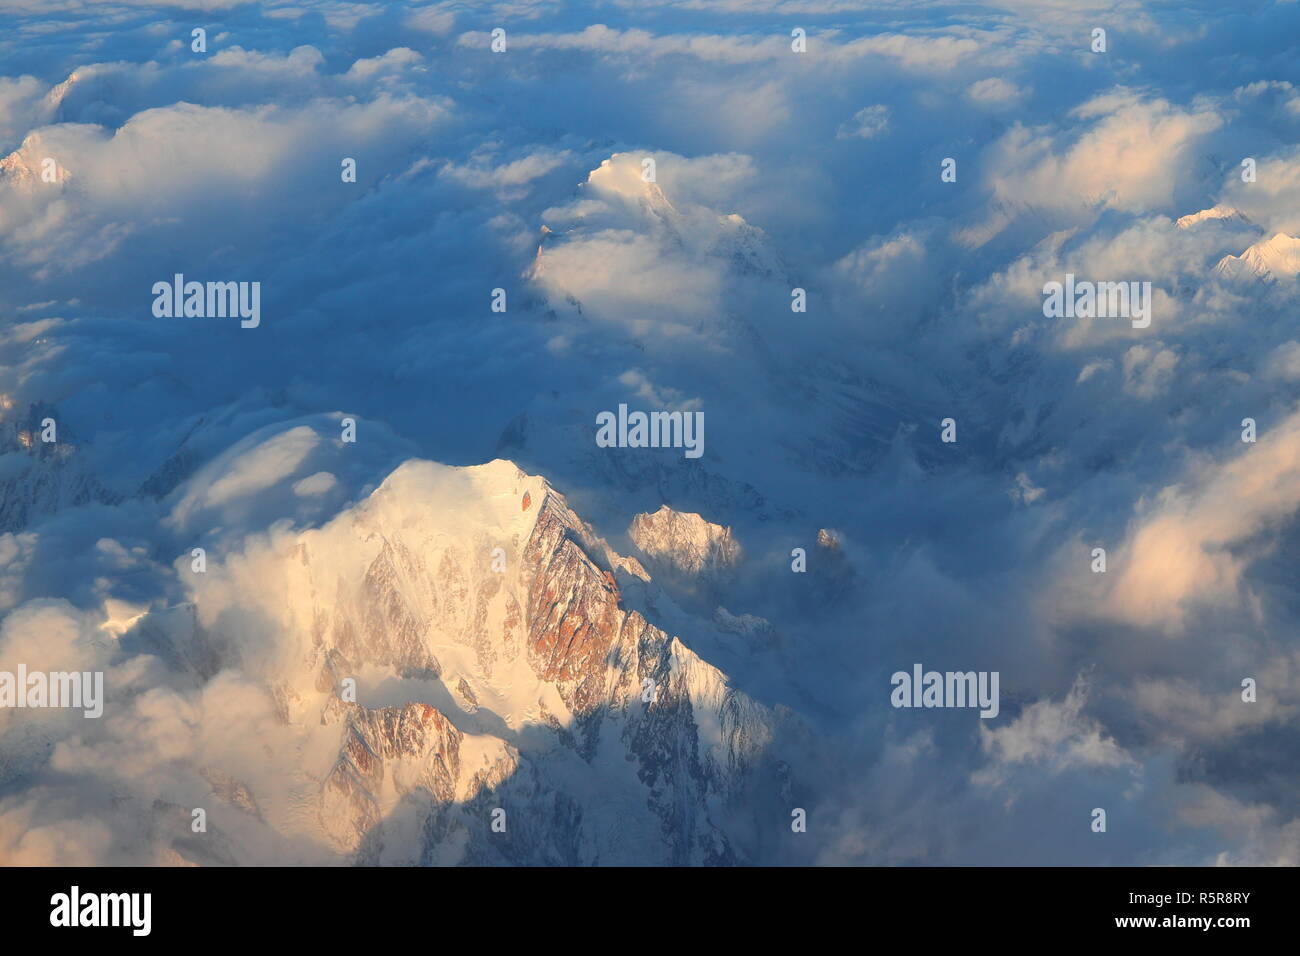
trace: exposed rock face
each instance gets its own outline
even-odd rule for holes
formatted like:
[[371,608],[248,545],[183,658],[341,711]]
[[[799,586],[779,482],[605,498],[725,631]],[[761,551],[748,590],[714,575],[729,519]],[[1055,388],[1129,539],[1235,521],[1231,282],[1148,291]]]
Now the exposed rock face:
[[629,528],[629,535],[639,548],[659,566],[682,575],[715,578],[736,564],[741,555],[741,548],[734,539],[730,528],[710,523],[698,514],[677,512],[664,505],[655,514],[638,514]]
[[584,534],[574,515],[552,495],[541,506],[534,532],[524,550],[525,567],[533,579],[527,607],[529,660],[540,679],[557,683],[566,703],[579,717],[588,713],[605,700],[605,662],[622,626],[624,615],[618,607],[617,594],[600,569],[577,543]]
[[460,747],[462,735],[434,706],[410,702],[404,706],[369,709],[353,705],[348,711],[343,742],[336,764],[323,783],[321,792],[322,822],[328,834],[345,847],[353,843],[358,834],[366,834],[381,822],[386,803],[417,790],[432,801],[444,803],[454,800],[460,768]]

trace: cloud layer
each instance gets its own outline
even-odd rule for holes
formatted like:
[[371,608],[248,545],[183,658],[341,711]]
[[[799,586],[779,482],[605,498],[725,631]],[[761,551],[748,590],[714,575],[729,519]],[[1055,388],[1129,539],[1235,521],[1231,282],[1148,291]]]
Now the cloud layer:
[[[1296,556],[1300,554],[1300,340],[1288,241],[1300,231],[1300,78],[1294,75],[1300,4],[1263,1],[1247,11],[1136,3],[980,3],[961,16],[928,3],[479,4],[87,3],[6,3],[0,13],[0,589],[0,666],[104,670],[111,707],[97,724],[50,712],[0,712],[0,860],[21,863],[154,863],[147,806],[186,807],[229,778],[288,806],[298,792],[265,751],[320,763],[319,740],[292,735],[276,717],[272,664],[233,664],[198,678],[142,639],[147,628],[240,603],[239,592],[194,594],[184,581],[192,547],[216,561],[285,532],[322,526],[411,457],[463,465],[507,455],[552,482],[611,540],[663,502],[733,528],[747,555],[724,597],[729,613],[761,616],[783,635],[783,657],[717,661],[751,696],[795,709],[840,757],[800,783],[813,821],[806,846],[773,852],[773,863],[1300,863]],[[596,413],[619,405],[705,411],[706,457],[603,454],[590,437]],[[889,675],[918,661],[941,670],[999,670],[1001,717],[890,708]],[[180,273],[195,281],[260,281],[263,321],[152,317],[150,287]],[[1153,322],[1043,316],[1043,285],[1065,278],[1151,283]],[[791,548],[814,550],[819,529],[835,529],[844,566],[832,574],[791,574]],[[265,847],[268,861],[338,862],[301,833],[281,832]],[[58,421],[57,454],[36,441],[46,416]],[[231,812],[232,846],[258,825]],[[1108,808],[1109,833],[1089,831],[1091,809]],[[940,441],[940,421],[952,417],[958,442]],[[1107,29],[1107,51],[1091,50],[1093,28]]]

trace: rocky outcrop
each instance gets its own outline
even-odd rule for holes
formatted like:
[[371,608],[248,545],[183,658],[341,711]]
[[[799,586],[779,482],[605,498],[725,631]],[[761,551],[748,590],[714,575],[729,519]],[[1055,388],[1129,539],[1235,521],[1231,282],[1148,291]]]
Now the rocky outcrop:
[[732,535],[731,529],[709,522],[698,514],[677,512],[664,505],[654,514],[639,514],[633,520],[628,532],[635,544],[660,568],[681,575],[717,579],[737,563],[741,555],[741,548]]
[[328,834],[341,846],[349,846],[380,824],[386,804],[417,790],[434,802],[448,803],[455,797],[459,773],[461,733],[430,705],[410,702],[404,706],[369,709],[355,705],[348,710],[340,756],[321,787],[321,821]]

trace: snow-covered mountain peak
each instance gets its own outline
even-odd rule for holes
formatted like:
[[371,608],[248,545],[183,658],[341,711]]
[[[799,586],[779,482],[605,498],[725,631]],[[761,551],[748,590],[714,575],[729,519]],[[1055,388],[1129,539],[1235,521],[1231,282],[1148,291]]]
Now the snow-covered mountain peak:
[[530,533],[540,511],[555,492],[543,478],[527,475],[509,460],[497,459],[481,465],[456,468],[428,461],[412,460],[398,467],[358,509],[357,520],[394,530],[416,527],[424,521],[425,510],[436,502],[439,534],[452,538],[467,539],[486,530],[507,535],[525,536]]
[[1270,238],[1254,243],[1239,256],[1228,255],[1215,266],[1215,273],[1231,279],[1246,278],[1269,279],[1292,279],[1300,274],[1300,239],[1278,232]]
[[[546,481],[504,460],[463,468],[412,459],[398,467],[366,498],[317,528],[263,532],[191,577],[198,628],[173,628],[179,658],[193,659],[192,646],[202,644],[215,654],[214,672],[235,662],[270,686],[286,724],[313,735],[313,753],[327,753],[314,772],[314,794],[295,796],[317,803],[315,831],[329,846],[362,860],[395,861],[408,852],[421,862],[497,861],[499,851],[520,862],[537,862],[568,852],[582,862],[658,859],[668,862],[727,862],[745,858],[724,818],[712,813],[713,802],[752,785],[751,774],[792,716],[749,699],[715,666],[624,602],[620,588],[648,577],[635,560],[615,553]],[[641,523],[688,559],[699,548],[709,566],[732,562],[739,551],[727,529],[663,508]],[[482,838],[492,806],[521,814],[539,814],[538,792],[557,802],[558,819],[518,835],[502,850]],[[757,646],[772,642],[759,618],[726,617]],[[252,792],[271,826],[289,825],[275,814],[287,798]],[[413,848],[399,838],[410,826],[419,835]],[[354,701],[340,692],[352,683]]]
[[599,167],[589,173],[585,184],[595,195],[607,200],[612,199],[638,206],[647,213],[666,222],[678,220],[680,215],[656,181],[648,179],[644,171],[641,157],[624,153],[614,155],[602,161]]
[[[30,192],[43,185],[48,185],[42,181],[43,164],[49,156],[50,149],[44,145],[43,138],[39,132],[29,134],[19,148],[0,159],[0,184],[26,192]],[[51,167],[55,182],[61,185],[72,179],[72,175],[60,162]]]

